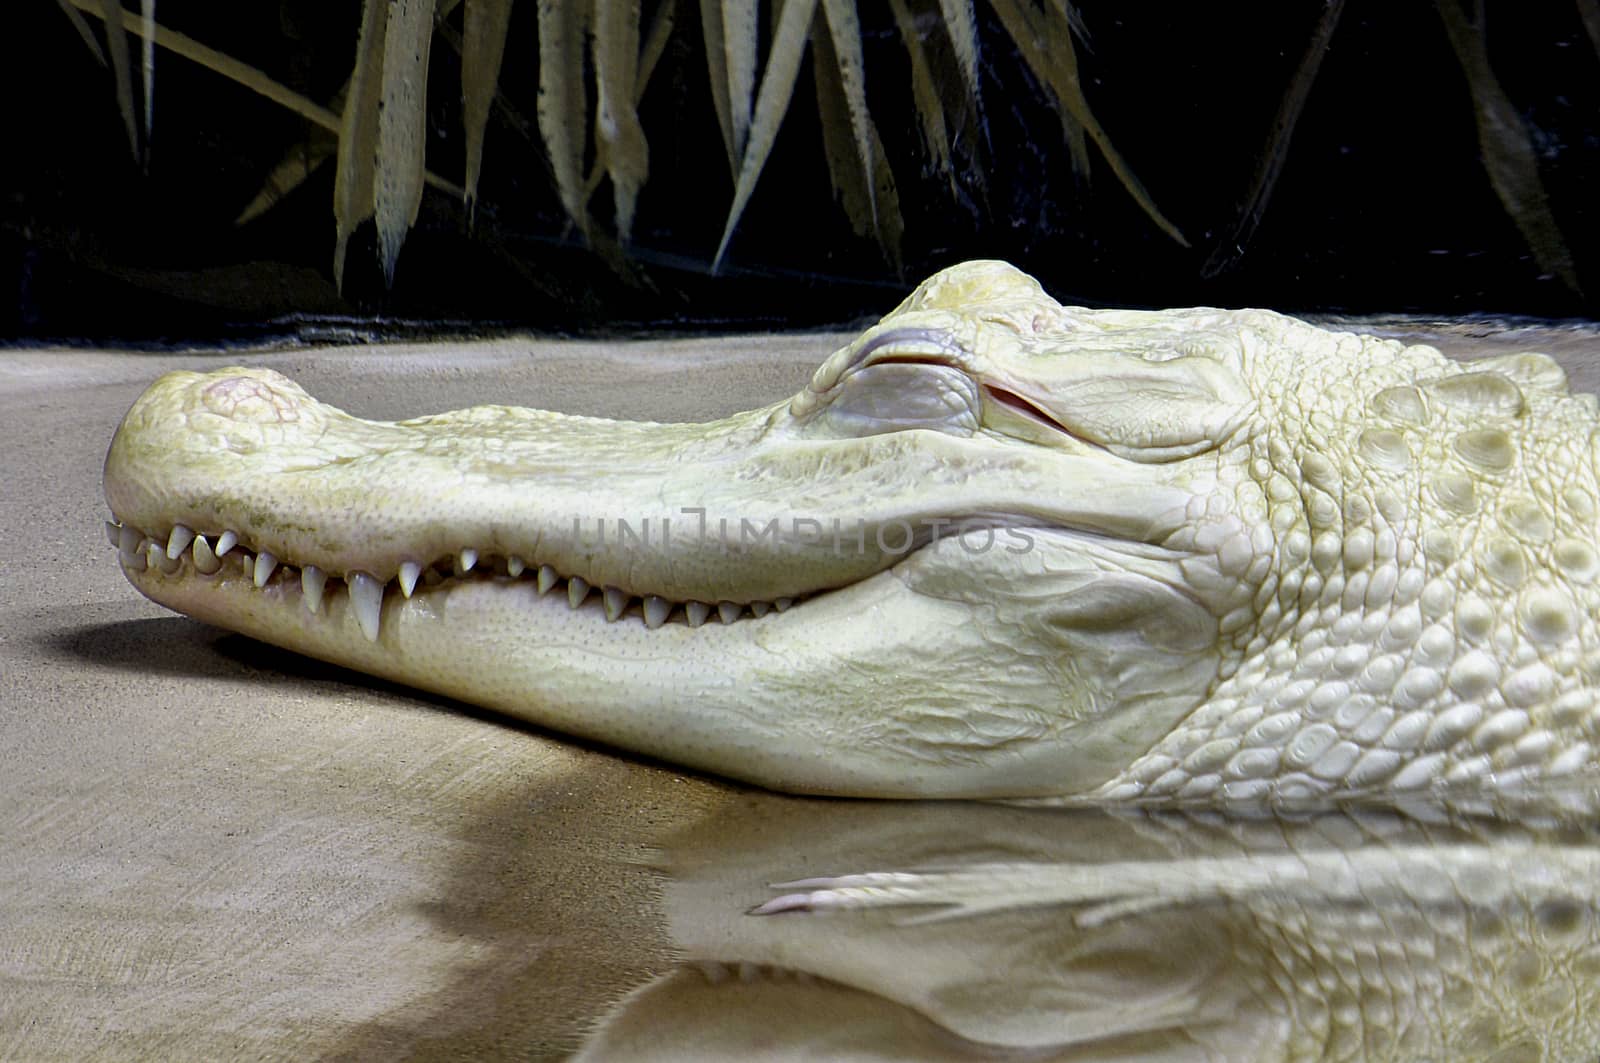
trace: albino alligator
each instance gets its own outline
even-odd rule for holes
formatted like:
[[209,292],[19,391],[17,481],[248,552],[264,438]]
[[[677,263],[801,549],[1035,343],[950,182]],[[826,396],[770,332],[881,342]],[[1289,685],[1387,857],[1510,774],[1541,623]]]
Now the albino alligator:
[[1558,788],[1586,807],[1600,729],[1594,397],[1571,394],[1553,361],[1530,353],[1458,365],[1431,348],[1325,331],[1271,312],[1200,309],[1145,312],[1062,307],[1011,266],[980,261],[945,270],[829,360],[793,399],[706,425],[622,423],[496,405],[396,423],[366,422],[315,401],[282,375],[248,368],[163,376],[131,408],[111,445],[104,480],[124,572],[153,601],[271,643],[619,746],[781,790],[867,796],[1054,797],[1074,802],[1273,806],[1397,797],[1454,806]]

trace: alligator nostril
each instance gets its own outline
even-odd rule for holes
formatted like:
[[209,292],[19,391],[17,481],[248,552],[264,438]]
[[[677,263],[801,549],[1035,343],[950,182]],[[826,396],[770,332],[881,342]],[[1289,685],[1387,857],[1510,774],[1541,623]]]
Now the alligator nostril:
[[263,423],[297,422],[298,416],[292,397],[282,394],[263,381],[242,375],[226,377],[211,384],[203,391],[203,403],[212,412],[235,421]]

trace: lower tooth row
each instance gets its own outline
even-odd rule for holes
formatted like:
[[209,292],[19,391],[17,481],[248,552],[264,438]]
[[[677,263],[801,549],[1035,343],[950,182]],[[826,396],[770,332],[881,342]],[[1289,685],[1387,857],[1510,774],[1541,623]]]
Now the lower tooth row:
[[[165,546],[131,526],[107,521],[106,530],[109,543],[118,550],[123,565],[138,572],[152,567],[169,575],[177,571],[186,552],[197,572],[206,575],[216,574],[240,540],[234,531],[224,531],[213,546],[207,538],[182,525],[174,525]],[[649,594],[639,601],[646,627],[657,628],[665,624],[681,603],[688,626],[697,628],[707,622],[714,611],[724,625],[740,619],[747,607],[755,618],[787,610],[795,600],[788,598],[746,604],[724,601],[713,604],[697,601],[678,603]],[[366,572],[355,571],[345,575],[350,601],[364,636],[376,642],[380,629],[382,600],[387,584]],[[548,565],[540,565],[535,572],[538,594],[547,594],[565,579],[569,606],[576,610],[588,599],[592,586],[580,577],[563,577]],[[401,595],[410,599],[418,583],[439,583],[444,577],[437,568],[408,561],[401,564],[395,580]],[[299,568],[303,604],[310,613],[320,612],[328,575],[313,564]],[[240,551],[241,560],[255,587],[264,588],[280,567],[280,561],[264,549],[251,558],[248,551]],[[618,620],[634,601],[634,596],[615,586],[601,588],[601,603],[609,622]],[[468,547],[451,560],[452,574],[460,576],[476,567],[480,554]],[[515,579],[530,569],[519,557],[506,558],[507,573]],[[285,573],[293,572],[293,566],[282,565]]]

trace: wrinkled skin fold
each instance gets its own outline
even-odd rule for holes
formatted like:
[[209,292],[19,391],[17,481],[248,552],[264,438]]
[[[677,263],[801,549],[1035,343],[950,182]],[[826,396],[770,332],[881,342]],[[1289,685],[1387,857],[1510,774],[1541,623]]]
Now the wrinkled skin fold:
[[113,441],[104,473],[112,539],[133,585],[160,604],[271,643],[639,752],[785,791],[880,797],[1042,798],[1081,804],[1276,808],[1400,799],[1460,810],[1492,807],[1535,790],[1592,810],[1597,683],[1595,398],[1570,394],[1555,362],[1530,353],[1459,365],[1431,348],[1331,332],[1263,310],[1100,311],[1061,306],[1009,265],[977,261],[941,272],[825,363],[794,398],[706,425],[621,423],[495,405],[389,424],[351,418],[264,369],[168,374],[133,405]]

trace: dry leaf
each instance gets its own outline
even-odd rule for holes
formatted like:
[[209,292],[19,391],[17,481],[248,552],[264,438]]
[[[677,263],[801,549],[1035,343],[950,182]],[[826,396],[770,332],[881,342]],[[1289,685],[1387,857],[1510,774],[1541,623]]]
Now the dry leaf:
[[[674,0],[663,0],[658,5],[645,41],[640,50],[639,67],[635,83],[634,102],[636,107],[641,102],[649,82],[669,40],[674,21]],[[591,199],[605,173],[598,159],[590,168],[584,186],[583,199],[586,203]]]
[[638,193],[648,175],[648,148],[635,106],[639,56],[639,23],[641,14],[639,0],[595,0],[594,52],[596,93],[595,118],[596,159],[610,177],[613,189],[616,232],[624,247],[629,242]]
[[428,66],[433,30],[433,0],[391,0],[384,42],[381,99],[378,120],[377,153],[373,181],[379,256],[386,284],[392,286],[396,262],[401,246],[419,211],[424,183],[426,132],[426,94]]
[[303,183],[336,153],[337,139],[323,134],[290,149],[269,174],[257,194],[233,221],[235,226],[244,226],[269,210]]
[[917,109],[925,148],[933,169],[953,181],[950,144],[942,104],[923,41],[905,0],[890,0],[890,7],[909,58],[914,103]]
[[584,4],[565,0],[539,0],[538,9],[540,66],[539,81],[538,125],[557,185],[558,196],[567,215],[587,238],[590,226],[581,183],[583,156],[587,141],[586,98],[583,76]]
[[1600,3],[1595,0],[1576,0],[1580,18],[1593,47],[1596,52],[1600,54]]
[[748,143],[742,157],[733,201],[711,270],[717,272],[738,221],[743,212],[771,150],[778,129],[788,109],[816,7],[816,0],[788,0],[783,5],[773,35],[772,44],[756,101]]
[[1181,232],[1163,215],[1112,144],[1108,136],[1090,110],[1078,82],[1075,60],[1064,61],[1059,37],[1066,34],[1068,28],[1063,25],[1054,39],[1049,35],[1031,0],[990,0],[991,6],[1034,74],[1054,96],[1058,106],[1078,124],[1098,148],[1125,189],[1159,228],[1182,246],[1190,246]]
[[977,69],[978,44],[971,0],[938,0],[944,24],[957,59],[958,66],[970,97],[976,103],[979,99],[979,87]]
[[833,33],[815,33],[812,43],[814,76],[825,151],[834,192],[857,234],[876,241],[891,264],[899,271],[903,224],[894,180],[874,122],[867,116],[865,134],[868,146],[864,157],[852,127],[852,116]]
[[384,47],[389,0],[365,0],[355,59],[340,123],[336,165],[334,211],[336,226],[334,273],[337,287],[342,291],[345,256],[349,237],[356,227],[374,214],[373,196]]
[[[904,0],[912,24],[920,38],[932,85],[941,106],[951,161],[949,187],[953,197],[960,194],[955,178],[957,156],[963,160],[962,174],[970,189],[981,197],[984,192],[985,169],[981,158],[987,153],[988,130],[981,117],[980,103],[962,68],[943,8],[944,0]],[[970,7],[966,12],[970,20]]]
[[[345,122],[341,116],[265,76],[259,70],[206,46],[185,35],[158,25],[145,27],[140,16],[112,5],[124,30],[141,35],[151,31],[155,44],[225,77],[287,109],[322,129],[339,136],[342,173],[362,169],[353,185],[347,176],[335,178],[335,212],[338,229],[335,256],[335,276],[342,283],[344,248],[351,230],[372,214],[372,160],[375,153],[376,96],[367,110],[351,113],[355,75],[343,109],[344,117],[352,120],[365,113],[372,124],[364,137],[346,135]],[[362,39],[357,52],[371,44],[379,53],[368,64],[372,87],[378,85],[387,6],[386,0],[369,0],[368,11],[375,11],[379,20],[369,42],[366,31],[369,20],[364,13]],[[425,170],[424,182],[457,198],[463,194],[458,186]],[[65,0],[79,10],[104,19],[106,11],[100,0]],[[353,153],[351,165],[344,164],[345,153]],[[358,54],[357,73],[364,67]],[[356,166],[365,159],[364,167]]]
[[[1081,93],[1075,43],[1073,39],[1074,23],[1064,0],[1057,0],[1057,4],[1044,15],[1047,24],[1042,27],[1041,39],[1053,43],[1050,54],[1058,66],[1061,83],[1072,86],[1080,98]],[[1086,185],[1091,175],[1089,155],[1084,126],[1074,117],[1074,108],[1066,107],[1059,110],[1074,175]],[[1087,112],[1086,101],[1082,109]]]
[[726,50],[724,44],[720,0],[699,0],[703,42],[712,99],[728,159],[731,175],[737,177],[738,156],[734,148],[728,92],[728,80]]
[[123,9],[120,0],[101,0],[101,15],[106,25],[108,50],[111,56],[117,103],[124,122],[132,154],[136,160],[139,155],[138,137],[132,92],[132,78],[128,37],[123,21]]
[[900,207],[895,180],[875,124],[870,127],[874,163],[873,184],[875,200],[877,207],[878,241],[898,276],[904,277],[904,265],[901,252],[904,232],[904,221]]
[[1220,240],[1201,268],[1201,276],[1215,277],[1240,257],[1260,221],[1287,156],[1292,135],[1342,12],[1345,0],[1328,0],[1303,58],[1286,91],[1282,93],[1269,144],[1263,154],[1251,187],[1232,230]]
[[1532,141],[1516,109],[1490,67],[1481,23],[1470,23],[1455,0],[1436,0],[1436,5],[1469,85],[1473,101],[1481,154],[1489,179],[1498,197],[1520,231],[1543,272],[1558,277],[1572,292],[1582,293],[1572,258],[1548,202]]
[[513,0],[465,0],[462,66],[463,96],[463,121],[466,145],[466,203],[470,221],[475,218],[475,204],[480,173],[485,132],[500,73]]
[[876,172],[873,162],[873,134],[865,97],[863,56],[861,51],[860,30],[853,0],[822,0],[823,18],[828,30],[831,71],[826,72],[828,77],[835,79],[848,115],[848,126],[865,180],[866,204],[872,232],[878,233],[876,197],[872,177]]
[[735,159],[743,159],[748,143],[754,93],[758,38],[757,0],[722,0],[721,24],[728,82],[728,97],[730,113],[732,154]]
[[[155,43],[165,49],[190,60],[255,92],[323,128],[337,133],[340,119],[329,110],[263,75],[260,71],[240,61],[208,47],[184,35],[156,24],[153,29]],[[65,0],[79,10],[104,19],[108,8],[117,15],[123,29],[139,35],[144,29],[140,16],[123,10],[115,3],[104,5],[98,0]],[[442,188],[449,184],[438,179],[429,180]]]
[[80,12],[67,0],[57,0],[59,8],[69,21],[97,62],[103,67],[108,66],[105,54],[89,25]]
[[155,18],[156,0],[141,0],[142,69],[144,98],[143,121],[144,144],[145,148],[144,163],[148,170],[153,120],[154,64],[155,34]]
[[664,52],[674,26],[674,13],[676,0],[661,0],[656,9],[650,28],[640,52],[639,65],[634,100],[636,105],[641,102],[646,88]]

